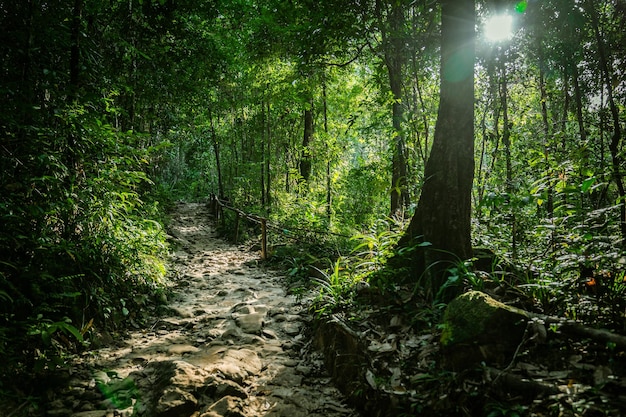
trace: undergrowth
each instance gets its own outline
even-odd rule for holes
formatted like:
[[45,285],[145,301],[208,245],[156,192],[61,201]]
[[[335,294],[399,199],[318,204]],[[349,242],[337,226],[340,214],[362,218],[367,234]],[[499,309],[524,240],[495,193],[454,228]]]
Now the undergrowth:
[[[0,401],[38,394],[48,375],[65,366],[68,357],[98,343],[102,336],[141,321],[145,309],[162,289],[166,268],[167,245],[162,224],[163,208],[149,196],[152,182],[145,172],[152,150],[140,147],[142,137],[132,132],[122,132],[112,127],[99,112],[74,104],[57,114],[58,123],[39,130],[40,147],[23,148],[20,155],[12,155],[20,160],[14,173],[3,173],[4,184],[14,184],[0,199],[0,307],[0,355],[5,359],[0,371]],[[81,148],[68,149],[61,134],[80,138]]]
[[[420,247],[397,248],[397,244],[406,224],[389,218],[379,220],[365,232],[352,232],[350,236],[307,232],[307,230],[322,230],[319,223],[309,225],[301,218],[299,224],[281,225],[268,231],[271,261],[286,270],[293,291],[299,294],[314,288],[318,294],[312,308],[316,314],[323,315],[349,308],[354,304],[371,302],[371,298],[358,296],[359,294],[376,292],[381,294],[380,298],[406,297],[407,291],[414,300],[420,298],[421,302],[415,303],[415,309],[423,309],[425,300],[431,298],[429,322],[440,315],[445,305],[438,301],[446,290],[453,287],[456,291],[477,290],[484,291],[500,299],[512,300],[520,307],[536,312],[555,315],[587,322],[601,321],[604,326],[618,330],[626,329],[626,283],[620,255],[596,257],[596,262],[589,262],[589,251],[580,254],[563,246],[562,255],[556,259],[513,259],[506,252],[496,253],[490,247],[476,247],[474,258],[451,261],[446,264],[448,278],[440,289],[428,298],[421,287],[419,279],[412,278],[412,270],[398,268],[396,264],[388,265],[390,259],[409,255]],[[239,235],[250,242],[256,242],[261,233],[258,225],[241,223]],[[224,229],[232,231],[233,218],[227,215]],[[475,241],[489,241],[485,235]],[[429,246],[427,242],[417,246]]]

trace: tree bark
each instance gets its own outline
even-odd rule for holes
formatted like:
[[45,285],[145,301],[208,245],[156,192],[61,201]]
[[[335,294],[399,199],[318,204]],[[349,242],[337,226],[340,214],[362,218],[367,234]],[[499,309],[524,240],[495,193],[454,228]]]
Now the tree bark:
[[[503,50],[500,65],[501,63],[500,74],[501,78],[500,83],[500,100],[502,111],[503,122],[502,141],[505,152],[506,178],[506,190],[509,200],[514,193],[513,174],[510,133],[511,123],[508,114],[508,83],[506,67],[506,54]],[[515,209],[513,205],[509,204],[509,215],[511,230],[511,235],[512,255],[514,259],[517,255],[517,242],[516,238],[517,230],[517,226]]]
[[269,98],[266,103],[267,107],[267,111],[266,136],[267,147],[265,164],[266,166],[265,170],[266,172],[266,185],[265,189],[266,195],[265,201],[268,207],[271,206],[272,201],[271,200],[271,145],[272,141],[271,116],[271,106]]
[[328,117],[327,98],[326,81],[324,78],[322,88],[323,98],[323,112],[324,132],[326,136],[326,148],[327,152],[326,171],[326,213],[329,224],[330,224],[332,216],[332,205],[331,172],[331,151],[328,136]]
[[392,169],[391,198],[390,210],[392,215],[399,213],[410,204],[407,186],[407,171],[405,143],[402,126],[404,111],[402,103],[402,75],[406,60],[404,48],[403,29],[405,22],[405,18],[401,2],[391,2],[391,8],[387,20],[388,26],[382,29],[383,39],[383,45],[385,53],[385,62],[388,72],[391,92],[393,97],[392,110],[393,144]]
[[[546,89],[545,72],[544,73],[545,60],[543,54],[543,48],[541,44],[541,39],[539,39],[537,43],[539,54],[539,82],[541,101],[541,110],[544,133],[544,157],[548,178],[551,179],[554,174],[550,161],[551,143],[550,144],[551,134],[547,104],[548,98]],[[552,221],[554,214],[554,192],[552,182],[548,181],[547,189],[546,216]],[[552,232],[553,238],[554,236],[554,232]]]
[[223,182],[219,148],[219,143],[216,136],[213,119],[212,112],[210,108],[208,110],[210,126],[211,141],[213,146],[214,154],[216,161],[216,166],[218,178],[218,197],[221,199],[225,199]]
[[260,173],[261,203],[261,207],[266,208],[266,193],[265,178],[266,180],[265,171],[266,162],[265,145],[265,141],[264,134],[266,133],[265,126],[266,120],[265,107],[265,103],[263,100],[261,103],[261,135],[262,139],[261,144],[261,154]]
[[626,206],[624,202],[626,199],[626,190],[623,180],[622,168],[623,160],[621,153],[621,128],[619,110],[615,102],[613,91],[611,72],[609,68],[610,59],[607,55],[607,48],[600,32],[598,19],[593,1],[588,0],[585,4],[588,13],[590,17],[597,43],[600,68],[607,93],[607,99],[613,123],[613,132],[609,148],[612,158],[613,179],[617,187],[620,204],[620,230],[622,238],[622,242],[626,242]]
[[313,101],[311,98],[309,106],[304,110],[304,130],[302,146],[302,152],[300,160],[300,174],[303,181],[308,182],[310,178],[312,166],[310,150],[309,147],[313,137]]
[[[474,170],[474,85],[473,80],[475,55],[474,46],[475,5],[473,0],[442,0],[442,18],[440,102],[432,149],[425,170],[425,180],[417,209],[405,234],[398,244],[401,248],[428,241],[431,246],[425,246],[414,252],[412,259],[413,280],[421,285],[427,294],[433,299],[447,279],[447,269],[457,262],[471,257],[471,194]],[[452,298],[457,294],[452,290],[443,294],[442,302]]]
[[69,75],[70,77],[70,89],[75,100],[78,91],[80,82],[79,78],[80,72],[80,43],[82,19],[83,0],[75,0],[74,4],[71,28],[70,53]]

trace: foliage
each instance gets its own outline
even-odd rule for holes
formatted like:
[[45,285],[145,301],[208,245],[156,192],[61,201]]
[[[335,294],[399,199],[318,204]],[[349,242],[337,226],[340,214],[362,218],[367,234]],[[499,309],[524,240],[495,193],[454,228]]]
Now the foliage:
[[[8,360],[2,376],[62,365],[65,354],[82,348],[97,333],[136,320],[165,275],[164,210],[175,200],[205,200],[211,192],[227,198],[235,207],[269,218],[272,255],[288,263],[292,277],[305,280],[315,272],[322,303],[344,305],[363,281],[376,288],[393,289],[412,271],[382,272],[393,257],[424,248],[408,247],[398,254],[395,247],[405,223],[390,217],[390,194],[401,182],[392,183],[394,143],[401,133],[406,143],[407,185],[411,202],[419,201],[438,111],[440,13],[432,2],[401,1],[403,19],[396,21],[391,1],[230,1],[208,2],[135,0],[127,2],[15,2],[2,5],[0,108],[0,351]],[[553,0],[527,3],[512,12],[518,31],[506,43],[489,43],[478,30],[475,94],[475,179],[473,191],[473,245],[490,248],[499,260],[480,273],[476,269],[480,260],[449,258],[447,286],[503,291],[534,310],[624,329],[624,242],[626,238],[623,145],[626,77],[620,69],[625,53],[624,6],[615,0],[605,2]],[[400,97],[393,97],[388,57],[402,57]],[[314,133],[310,144],[303,143],[305,113],[313,115]],[[256,224],[241,225],[240,239],[256,238],[260,232]],[[496,8],[487,2],[478,9],[479,26]],[[312,172],[306,182],[299,173],[303,159],[311,162]],[[400,130],[393,124],[391,109],[401,106]],[[234,237],[234,218],[227,216],[225,229]],[[494,407],[492,411],[504,415],[518,412]],[[410,205],[400,217],[409,218],[415,207]]]
[[[167,250],[159,203],[152,198],[151,164],[159,158],[151,135],[145,133],[153,115],[143,113],[138,96],[138,83],[148,81],[123,72],[149,60],[145,51],[139,51],[137,42],[112,43],[122,37],[108,17],[120,12],[117,2],[104,10],[99,4],[73,4],[14,4],[3,8],[2,21],[7,27],[2,44],[3,64],[1,125],[3,136],[0,146],[0,220],[0,301],[0,352],[7,361],[0,374],[1,389],[32,390],[29,380],[43,379],[46,373],[64,365],[68,356],[83,349],[105,332],[113,331],[141,319],[140,311],[162,284]],[[136,42],[140,36],[136,25],[130,25],[130,37]]]
[[[35,366],[31,371],[39,372],[62,364],[64,355],[83,346],[85,333],[98,329],[114,329],[140,305],[133,300],[141,294],[156,289],[164,276],[165,237],[161,225],[150,218],[158,214],[158,205],[142,202],[140,192],[150,181],[141,169],[147,162],[148,154],[134,148],[142,137],[117,131],[84,108],[73,107],[59,117],[63,120],[61,127],[70,125],[72,130],[81,132],[82,150],[79,175],[73,174],[54,145],[58,141],[53,132],[40,134],[42,146],[31,156],[25,154],[21,156],[26,173],[28,168],[37,175],[30,178],[23,173],[13,179],[21,183],[18,189],[5,197],[0,213],[6,226],[0,237],[0,250],[7,262],[1,263],[2,295],[7,300],[2,309],[2,335],[11,335],[12,344],[2,343],[2,352],[12,359],[4,374],[9,375],[17,368]],[[24,358],[15,357],[23,350],[30,353]]]

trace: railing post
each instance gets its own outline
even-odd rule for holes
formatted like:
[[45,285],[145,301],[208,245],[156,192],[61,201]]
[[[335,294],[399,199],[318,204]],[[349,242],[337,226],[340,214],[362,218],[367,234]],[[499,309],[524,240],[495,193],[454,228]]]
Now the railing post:
[[261,228],[262,232],[261,241],[261,258],[264,260],[268,259],[267,258],[267,227],[266,220],[265,218],[261,218]]
[[210,195],[210,199],[209,208],[211,214],[215,219],[216,213],[216,197],[212,192]]
[[240,213],[238,212],[236,212],[235,224],[235,228],[234,243],[237,243],[238,239],[238,235],[240,219]]

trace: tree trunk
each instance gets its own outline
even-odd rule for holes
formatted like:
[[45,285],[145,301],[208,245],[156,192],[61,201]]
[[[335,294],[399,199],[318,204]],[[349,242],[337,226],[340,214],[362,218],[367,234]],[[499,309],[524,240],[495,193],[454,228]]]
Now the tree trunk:
[[[541,100],[541,110],[544,133],[544,159],[546,164],[547,176],[551,179],[554,174],[550,161],[550,153],[551,143],[550,145],[551,132],[548,114],[547,103],[548,97],[547,95],[544,68],[545,62],[543,55],[543,50],[541,44],[541,40],[538,41],[539,59],[539,81]],[[552,182],[548,181],[547,189],[546,216],[552,221],[554,214],[554,192]],[[554,238],[554,230],[552,234]]]
[[326,171],[326,213],[329,224],[329,226],[331,221],[332,207],[331,172],[331,151],[328,136],[328,116],[327,99],[326,82],[324,78],[323,87],[323,110],[324,132],[326,136],[326,148],[327,152]]
[[564,153],[567,148],[567,144],[566,140],[567,136],[567,124],[570,104],[569,85],[569,76],[564,66],[563,75],[563,94],[564,96],[563,101],[563,105],[561,121],[561,149]]
[[82,19],[83,0],[75,0],[74,4],[71,28],[70,53],[70,89],[75,99],[78,93],[79,85],[80,63],[80,43]]
[[218,197],[221,199],[225,199],[223,182],[221,165],[219,147],[219,143],[216,136],[212,114],[210,107],[209,109],[209,116],[210,128],[211,140],[213,148],[216,161],[216,166],[218,178]]
[[[414,252],[412,259],[413,280],[419,284],[431,298],[435,297],[447,278],[447,269],[459,261],[471,257],[471,194],[474,170],[474,86],[473,81],[475,52],[474,45],[475,5],[473,0],[442,0],[442,18],[440,102],[432,149],[425,170],[425,181],[414,217],[399,244],[402,247],[428,242],[431,246],[425,246]],[[452,289],[441,296],[440,301],[446,301],[456,296]]]
[[[500,97],[503,121],[502,142],[504,146],[505,153],[506,175],[506,191],[508,196],[509,202],[514,193],[513,178],[513,171],[512,164],[510,132],[511,124],[508,115],[508,82],[506,68],[506,54],[503,52],[500,60],[501,64]],[[517,229],[515,208],[513,204],[509,204],[509,215],[511,230],[512,255],[514,259],[517,255],[517,243],[516,239]]]
[[427,159],[429,142],[429,125],[426,108],[423,97],[422,90],[415,62],[413,62],[413,71],[414,75],[413,83],[414,92],[413,94],[415,98],[419,103],[419,110],[416,102],[414,106],[414,111],[421,113],[421,115],[423,126],[423,142],[421,139],[420,130],[416,123],[415,131],[416,137],[416,151],[419,156],[420,161],[424,166]]
[[[266,161],[265,144],[266,140],[261,140],[261,152],[260,175],[261,201],[261,207],[264,208],[266,207],[266,191],[265,180],[266,178],[265,173]],[[265,107],[265,102],[261,100],[261,133],[262,139],[265,139],[264,136],[266,132],[265,127],[266,120]]]
[[576,116],[578,124],[581,145],[584,146],[586,145],[587,138],[584,121],[583,112],[583,104],[582,100],[583,94],[581,90],[579,79],[579,74],[578,69],[576,64],[572,64],[572,80],[574,85],[574,89],[576,109]]
[[[537,44],[539,55],[539,61],[538,65],[539,71],[539,83],[541,102],[541,110],[544,135],[543,143],[545,167],[548,179],[546,187],[546,192],[547,196],[545,206],[546,218],[551,226],[554,222],[554,188],[552,180],[554,173],[551,161],[551,136],[552,136],[549,119],[547,106],[548,98],[546,87],[546,82],[544,69],[545,63],[543,48],[541,42],[542,38],[538,38]],[[556,248],[556,232],[555,228],[551,228],[549,246],[552,253]]]
[[302,152],[300,162],[300,174],[303,181],[308,183],[311,173],[311,156],[309,147],[313,137],[313,101],[311,98],[310,105],[304,110],[304,132],[302,146]]
[[407,170],[405,145],[402,126],[402,120],[404,116],[402,101],[402,75],[406,60],[404,48],[403,29],[405,18],[401,2],[392,2],[388,18],[388,29],[383,29],[383,43],[385,51],[385,61],[388,71],[391,92],[393,96],[392,113],[393,139],[392,174],[391,195],[391,205],[390,210],[392,215],[402,212],[409,204],[409,199],[407,187]]
[[607,91],[607,99],[613,122],[613,132],[609,148],[612,158],[613,178],[618,190],[620,205],[620,230],[622,238],[622,242],[626,241],[626,206],[624,202],[626,198],[626,190],[623,181],[623,176],[621,170],[623,159],[621,155],[621,128],[619,111],[614,98],[611,72],[609,68],[609,64],[610,60],[607,54],[606,46],[600,32],[598,20],[595,9],[594,2],[588,0],[585,4],[587,11],[590,16],[597,44],[600,67],[605,87]]
[[[79,78],[80,72],[80,39],[82,20],[82,12],[83,4],[82,0],[75,0],[73,5],[70,33],[69,79],[69,83],[68,87],[70,100],[74,102],[78,102],[80,95],[80,82]],[[68,132],[67,141],[67,147],[65,150],[65,158],[64,162],[67,168],[68,175],[66,181],[67,192],[70,196],[77,184],[77,177],[79,169],[80,159],[80,153],[78,149],[79,138],[76,129],[70,128]],[[75,206],[77,203],[68,198],[62,212],[64,229],[63,237],[68,239],[76,232]]]
[[267,147],[265,164],[266,166],[265,170],[266,174],[266,189],[265,187],[266,196],[265,200],[268,207],[271,205],[271,147],[271,107],[269,99],[267,101],[267,110],[266,137]]

